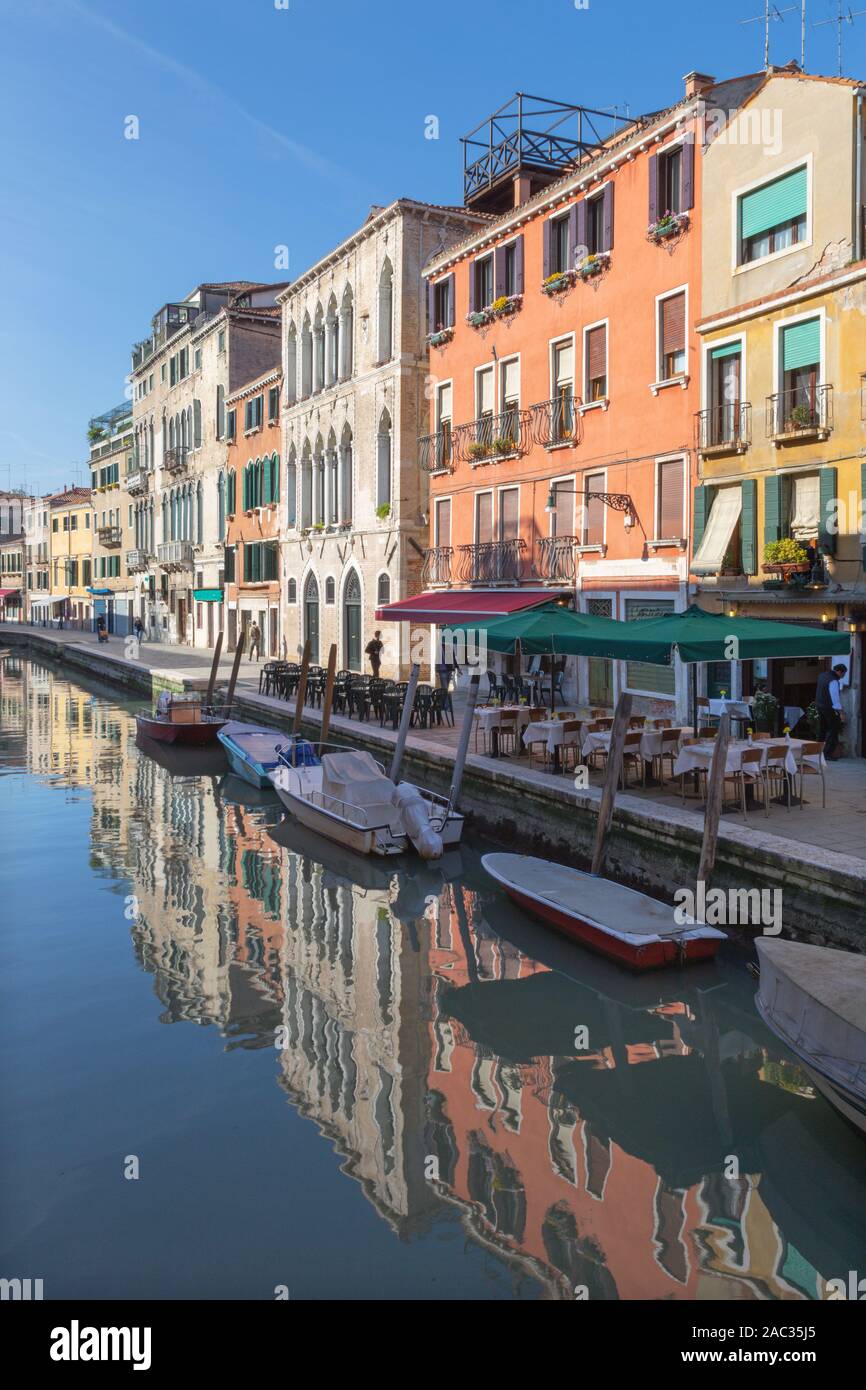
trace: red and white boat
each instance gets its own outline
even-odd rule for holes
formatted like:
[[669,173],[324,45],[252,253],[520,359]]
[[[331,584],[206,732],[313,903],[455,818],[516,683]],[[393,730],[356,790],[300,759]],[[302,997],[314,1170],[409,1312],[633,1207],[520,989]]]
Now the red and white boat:
[[136,714],[136,722],[139,733],[158,742],[182,744],[188,746],[201,746],[215,742],[218,734],[228,720],[224,714],[212,712],[210,708],[202,704],[199,695],[181,695],[163,691],[158,699],[156,711],[152,715]]
[[519,905],[574,940],[623,965],[639,970],[712,959],[726,933],[690,918],[680,923],[675,908],[613,881],[540,858],[508,853],[491,853],[482,857],[483,868]]

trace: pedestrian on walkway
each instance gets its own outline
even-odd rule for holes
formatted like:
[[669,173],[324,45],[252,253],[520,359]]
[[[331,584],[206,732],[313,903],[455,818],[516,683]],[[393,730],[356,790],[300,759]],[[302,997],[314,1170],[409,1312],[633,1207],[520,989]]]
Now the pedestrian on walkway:
[[249,659],[259,661],[261,653],[261,631],[256,621],[253,621],[249,630],[249,638],[250,642],[249,651]]
[[840,680],[847,670],[845,664],[835,664],[831,670],[822,672],[817,681],[816,687],[815,704],[821,721],[821,735],[824,740],[824,755],[827,760],[836,760],[843,755],[838,746],[839,735],[845,718],[842,712]]
[[373,677],[378,678],[381,666],[381,654],[384,644],[381,638],[381,630],[376,630],[372,639],[366,646],[365,651],[369,658]]

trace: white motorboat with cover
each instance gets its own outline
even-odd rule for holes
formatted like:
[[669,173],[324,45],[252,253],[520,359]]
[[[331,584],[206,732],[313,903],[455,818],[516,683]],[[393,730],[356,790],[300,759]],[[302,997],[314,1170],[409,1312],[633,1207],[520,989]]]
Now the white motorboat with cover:
[[362,854],[393,855],[406,851],[412,845],[424,859],[440,858],[444,848],[459,844],[464,821],[448,799],[406,781],[395,783],[367,751],[355,750],[316,753],[313,745],[306,744],[302,759],[295,744],[279,752],[279,765],[270,776],[282,804],[303,825]]
[[862,1133],[866,1135],[866,956],[834,949],[764,936],[756,939],[760,968],[760,987],[756,999],[757,1010],[767,1025],[801,1061],[819,1090],[836,1110]]

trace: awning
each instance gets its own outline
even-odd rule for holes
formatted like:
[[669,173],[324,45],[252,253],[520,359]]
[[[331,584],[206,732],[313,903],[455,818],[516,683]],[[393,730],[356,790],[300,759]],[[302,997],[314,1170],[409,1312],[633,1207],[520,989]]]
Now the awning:
[[738,484],[716,488],[703,537],[691,564],[690,571],[694,574],[716,574],[720,571],[742,508],[742,487]]
[[194,600],[200,602],[223,602],[223,590],[216,588],[213,589],[194,589],[193,594]]
[[89,587],[87,590],[88,593],[95,596],[112,596],[115,592],[109,588],[97,588]]
[[572,591],[540,590],[476,590],[447,590],[427,592],[389,604],[376,610],[376,621],[409,621],[442,625],[499,617],[551,603],[562,597],[571,597]]
[[65,595],[55,596],[51,595],[31,596],[31,607],[40,606],[54,607],[69,602],[69,596]]
[[22,590],[19,588],[0,588],[0,599],[5,600],[14,595],[20,597]]

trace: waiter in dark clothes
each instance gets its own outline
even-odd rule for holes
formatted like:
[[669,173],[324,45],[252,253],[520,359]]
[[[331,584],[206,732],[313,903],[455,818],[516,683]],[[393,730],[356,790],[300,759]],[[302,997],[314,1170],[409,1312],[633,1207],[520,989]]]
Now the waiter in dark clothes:
[[830,670],[821,673],[816,684],[815,704],[821,720],[821,733],[824,740],[824,757],[829,760],[836,760],[843,755],[838,748],[839,735],[844,719],[842,711],[840,682],[847,669],[844,664],[837,664]]

